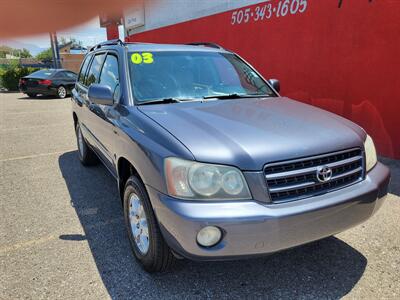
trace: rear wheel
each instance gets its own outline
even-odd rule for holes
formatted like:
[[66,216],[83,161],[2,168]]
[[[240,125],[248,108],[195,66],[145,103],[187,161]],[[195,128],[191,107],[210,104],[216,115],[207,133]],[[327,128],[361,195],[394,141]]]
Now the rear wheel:
[[59,86],[57,90],[57,94],[60,99],[64,99],[67,95],[67,91],[65,87],[63,86]]
[[29,96],[27,97],[34,98],[38,95],[33,93],[28,93],[27,95]]
[[80,162],[85,166],[94,165],[98,163],[98,159],[95,153],[90,148],[87,144],[82,134],[81,129],[79,123],[76,126],[76,133],[78,150],[78,154]]
[[162,236],[160,230],[145,188],[142,182],[135,176],[131,176],[126,182],[124,194],[124,216],[130,242],[134,254],[136,258],[147,272],[158,272],[163,271],[171,267],[174,263],[176,259],[168,246]]

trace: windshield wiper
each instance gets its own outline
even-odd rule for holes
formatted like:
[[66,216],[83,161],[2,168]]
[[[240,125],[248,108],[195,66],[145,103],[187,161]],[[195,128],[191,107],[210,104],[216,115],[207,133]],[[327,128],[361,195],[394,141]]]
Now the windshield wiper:
[[[214,95],[204,96],[203,99],[231,99],[250,98],[255,98],[270,97],[273,95],[261,94],[243,94],[234,93],[230,94]],[[192,98],[183,98],[167,97],[169,98],[164,98],[151,100],[138,103],[140,105],[162,104],[174,103],[178,103],[188,101],[193,101],[198,100],[200,99]]]
[[250,98],[258,98],[267,97],[271,97],[271,95],[265,94],[243,94],[234,93],[230,94],[214,95],[204,96],[203,99],[214,99],[212,98],[221,99],[231,99]]
[[142,102],[138,105],[142,105],[159,104],[178,103],[182,101],[183,100],[176,98],[169,97],[171,98],[165,98],[153,100]]

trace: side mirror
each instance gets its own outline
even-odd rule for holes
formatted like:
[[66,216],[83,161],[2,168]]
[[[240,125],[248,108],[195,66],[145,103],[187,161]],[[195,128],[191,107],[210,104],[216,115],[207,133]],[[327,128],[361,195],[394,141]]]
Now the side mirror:
[[114,101],[113,96],[113,92],[112,92],[110,87],[105,85],[95,84],[91,84],[88,90],[88,97],[90,101],[96,104],[105,105],[112,105]]
[[275,79],[269,79],[268,81],[271,86],[279,93],[280,91],[280,84],[279,80]]

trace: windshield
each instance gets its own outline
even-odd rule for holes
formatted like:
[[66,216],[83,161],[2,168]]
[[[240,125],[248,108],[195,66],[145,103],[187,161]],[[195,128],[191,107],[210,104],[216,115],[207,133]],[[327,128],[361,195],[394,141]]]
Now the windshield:
[[259,76],[246,64],[236,56],[228,53],[208,52],[203,52],[163,51],[158,52],[142,52],[138,53],[132,52],[128,54],[133,93],[137,101],[142,103],[162,99],[174,98],[180,100],[187,100],[207,97],[233,94],[244,95],[265,95],[274,96],[274,93],[260,76]]

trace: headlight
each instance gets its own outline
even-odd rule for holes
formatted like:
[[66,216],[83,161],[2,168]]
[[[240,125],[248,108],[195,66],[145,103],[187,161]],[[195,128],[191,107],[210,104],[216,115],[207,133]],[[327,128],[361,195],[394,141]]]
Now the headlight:
[[164,167],[168,190],[168,192],[171,196],[188,199],[228,200],[250,199],[251,197],[246,181],[241,171],[234,167],[200,163],[171,157],[166,159]]
[[364,143],[365,154],[366,158],[366,170],[367,172],[373,168],[377,162],[377,156],[376,151],[373,140],[372,139],[368,134]]

